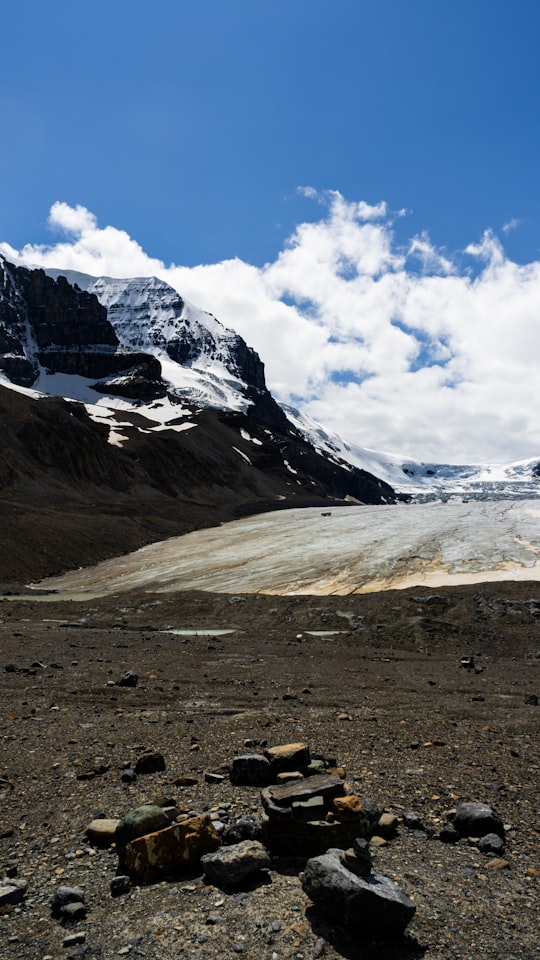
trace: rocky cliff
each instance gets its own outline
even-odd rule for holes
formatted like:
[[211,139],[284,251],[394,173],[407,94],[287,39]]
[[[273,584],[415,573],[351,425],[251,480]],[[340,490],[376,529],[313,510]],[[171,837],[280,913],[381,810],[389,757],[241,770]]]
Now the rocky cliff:
[[157,359],[140,351],[130,350],[121,345],[112,325],[107,318],[107,311],[95,295],[69,284],[64,276],[53,279],[40,270],[29,270],[11,265],[0,256],[0,368],[14,384],[29,387],[35,384],[41,370],[97,380],[96,390],[130,397],[140,395],[147,398],[164,395],[166,391],[161,381],[161,367]]

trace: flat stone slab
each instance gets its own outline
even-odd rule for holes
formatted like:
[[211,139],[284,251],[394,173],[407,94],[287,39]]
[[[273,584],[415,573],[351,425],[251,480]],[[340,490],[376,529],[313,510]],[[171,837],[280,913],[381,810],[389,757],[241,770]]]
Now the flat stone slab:
[[325,911],[345,927],[359,934],[378,939],[386,939],[401,936],[415,913],[415,905],[393,880],[375,871],[366,876],[356,876],[342,864],[340,858],[342,851],[332,848],[324,854],[309,860],[305,868],[302,883],[304,891],[316,905]]
[[267,797],[271,804],[279,806],[290,806],[296,802],[303,802],[315,797],[331,797],[344,795],[343,781],[336,775],[318,774],[293,783],[272,785],[262,792],[263,800]]

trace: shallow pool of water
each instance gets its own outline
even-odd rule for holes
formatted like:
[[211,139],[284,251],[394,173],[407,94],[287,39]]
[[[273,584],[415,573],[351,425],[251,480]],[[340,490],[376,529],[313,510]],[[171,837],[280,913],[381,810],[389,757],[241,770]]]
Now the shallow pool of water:
[[65,592],[37,593],[0,595],[0,601],[35,602],[78,602],[96,599],[103,596],[103,590],[98,591],[78,592],[77,593]]
[[184,636],[215,637],[234,633],[236,631],[231,628],[212,628],[208,629],[204,628],[200,629],[196,628],[177,628],[160,631],[160,632]]

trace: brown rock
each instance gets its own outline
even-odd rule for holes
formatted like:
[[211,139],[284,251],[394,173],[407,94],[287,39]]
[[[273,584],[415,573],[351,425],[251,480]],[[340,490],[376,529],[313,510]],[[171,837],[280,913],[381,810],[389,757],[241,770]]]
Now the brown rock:
[[331,802],[331,809],[337,819],[341,822],[360,822],[365,818],[365,814],[361,798],[354,794],[347,796],[339,797],[334,797]]
[[397,834],[398,819],[395,815],[388,813],[383,813],[379,818],[375,830],[377,835],[387,839],[392,839]]
[[510,867],[510,862],[503,858],[494,858],[486,864],[486,868],[499,870],[506,869]]
[[109,847],[114,842],[116,829],[121,820],[118,819],[100,818],[92,821],[86,829],[86,836],[90,843],[100,847]]
[[127,844],[125,851],[125,866],[131,877],[136,880],[154,879],[164,874],[174,872],[198,861],[202,855],[217,848],[220,843],[220,838],[208,815],[188,818],[180,823],[139,838]]
[[301,781],[305,780],[304,779],[303,775],[298,771],[286,771],[277,774],[276,779],[276,783],[281,784]]
[[310,755],[309,746],[303,742],[296,742],[272,747],[265,749],[264,754],[271,764],[272,772],[276,773],[284,771],[293,771],[309,765],[311,759]]

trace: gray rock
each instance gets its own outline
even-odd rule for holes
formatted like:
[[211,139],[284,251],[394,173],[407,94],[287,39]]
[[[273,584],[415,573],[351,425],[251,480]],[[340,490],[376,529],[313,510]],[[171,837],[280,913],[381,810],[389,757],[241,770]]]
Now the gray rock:
[[497,833],[489,833],[481,838],[478,843],[478,849],[484,853],[491,853],[499,855],[503,853],[504,849],[504,841]]
[[138,675],[132,671],[128,671],[116,681],[116,686],[129,687],[133,688],[137,686],[138,680]]
[[27,881],[13,879],[8,882],[0,883],[0,908],[9,905],[15,905],[22,902],[24,899],[28,885]]
[[504,830],[501,818],[491,805],[483,803],[471,802],[465,802],[458,805],[454,819],[454,829],[462,836],[482,837],[490,833],[495,833],[504,838]]
[[246,840],[250,840],[261,841],[262,833],[262,826],[260,821],[256,818],[250,815],[245,815],[233,823],[225,827],[222,834],[222,840],[223,844],[228,845],[237,844]]
[[130,877],[125,875],[118,875],[113,878],[110,883],[110,891],[112,897],[117,897],[127,893],[130,891],[132,885]]
[[51,911],[54,917],[60,917],[62,909],[69,904],[74,903],[83,903],[84,899],[84,890],[79,887],[60,886],[57,889],[51,901]]
[[248,877],[270,866],[270,859],[267,851],[263,845],[257,841],[247,840],[230,846],[222,847],[215,851],[205,854],[201,859],[201,863],[205,876],[213,883],[223,886],[236,886]]
[[340,861],[341,850],[331,849],[326,853],[307,862],[302,882],[304,891],[316,905],[328,913],[343,926],[354,932],[377,939],[385,939],[400,936],[414,915],[416,907],[393,880],[376,872],[364,877],[354,875]]
[[364,839],[358,838],[352,848],[340,852],[340,863],[357,876],[368,876],[372,870],[372,860],[368,841]]
[[67,949],[68,948],[79,945],[84,943],[86,939],[86,933],[82,931],[67,935],[62,941],[62,947]]
[[62,923],[68,924],[77,922],[84,919],[87,914],[87,908],[85,904],[81,902],[70,902],[60,908],[59,913],[59,918]]
[[224,775],[208,771],[204,775],[205,782],[209,784],[221,784],[225,779]]
[[272,855],[297,857],[307,859],[324,853],[330,849],[338,847],[342,850],[351,847],[360,834],[364,833],[363,824],[358,822],[283,820],[265,816],[262,820],[263,842]]
[[257,754],[246,754],[234,758],[232,762],[229,775],[231,783],[235,785],[246,785],[250,786],[263,787],[269,784],[271,779],[271,766],[269,760],[264,756]]
[[424,831],[425,829],[424,825],[421,819],[418,814],[410,812],[403,813],[402,820],[403,824],[407,829],[415,831]]
[[449,844],[457,843],[460,839],[460,835],[457,830],[450,826],[446,826],[441,829],[438,835],[438,838],[441,842]]

